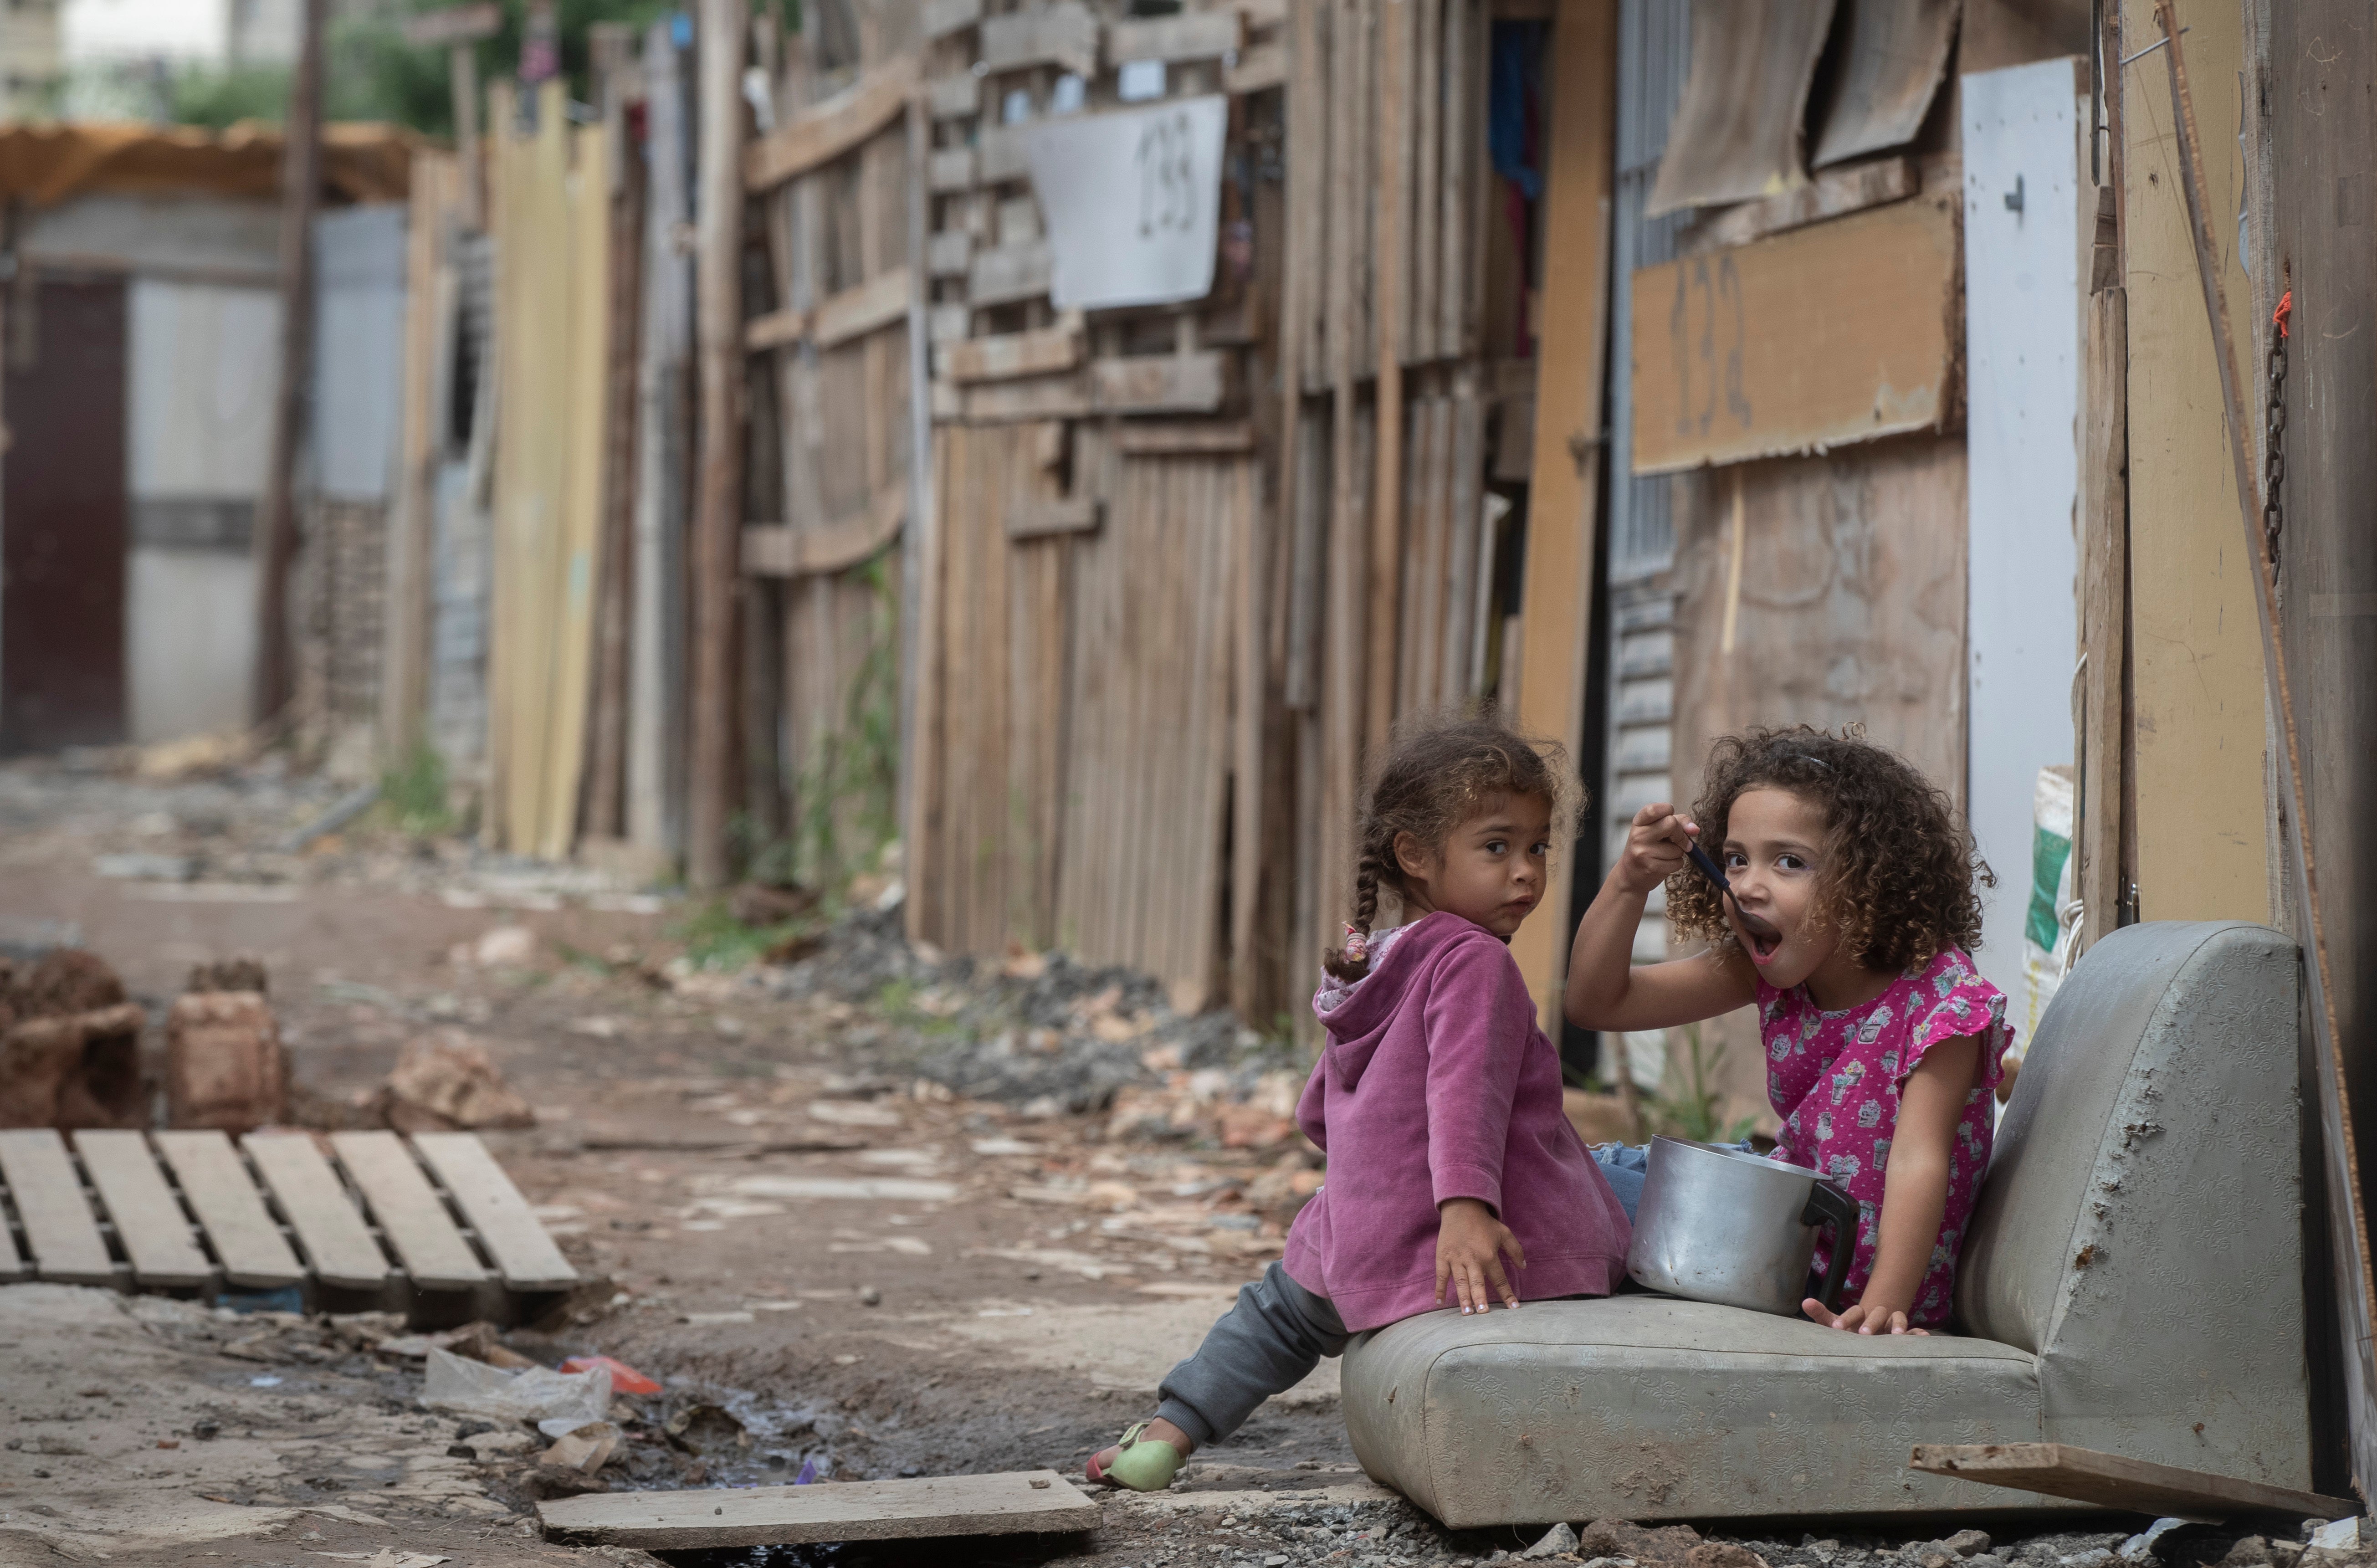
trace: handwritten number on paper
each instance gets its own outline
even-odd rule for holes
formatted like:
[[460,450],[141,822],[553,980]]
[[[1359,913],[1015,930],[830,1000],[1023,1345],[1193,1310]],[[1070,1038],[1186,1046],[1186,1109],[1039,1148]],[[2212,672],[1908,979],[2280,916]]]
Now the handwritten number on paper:
[[[1668,329],[1677,380],[1677,434],[1682,437],[1707,436],[1716,416],[1720,390],[1726,413],[1746,431],[1752,423],[1752,410],[1746,392],[1743,360],[1747,327],[1741,283],[1733,257],[1720,256],[1714,269],[1707,257],[1675,266],[1675,293],[1669,315]],[[1699,398],[1694,395],[1694,360],[1699,360],[1702,378]]]
[[1191,230],[1195,222],[1197,183],[1194,176],[1190,120],[1186,112],[1152,120],[1141,131],[1135,156],[1140,180],[1140,236],[1150,239],[1168,232]]

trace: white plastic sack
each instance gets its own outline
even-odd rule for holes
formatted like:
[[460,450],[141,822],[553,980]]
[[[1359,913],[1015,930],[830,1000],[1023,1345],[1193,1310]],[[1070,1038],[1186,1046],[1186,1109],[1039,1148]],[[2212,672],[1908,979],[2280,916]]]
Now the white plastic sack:
[[425,1384],[419,1400],[423,1406],[493,1421],[532,1421],[545,1436],[558,1438],[580,1427],[604,1419],[611,1401],[611,1376],[608,1369],[597,1366],[582,1373],[564,1373],[540,1367],[510,1371],[455,1355],[444,1348],[431,1347],[427,1353]]
[[2056,991],[2067,964],[2079,915],[2073,886],[2073,783],[2070,767],[2051,765],[2040,770],[2035,789],[2031,888],[2024,925],[2025,993],[2016,1023],[2018,1046],[2025,1047]]

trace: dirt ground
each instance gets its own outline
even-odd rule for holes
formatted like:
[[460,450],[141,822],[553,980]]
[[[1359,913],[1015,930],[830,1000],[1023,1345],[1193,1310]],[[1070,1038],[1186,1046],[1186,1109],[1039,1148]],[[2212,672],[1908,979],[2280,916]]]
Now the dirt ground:
[[[683,962],[696,911],[591,879],[367,833],[284,855],[274,844],[328,801],[329,791],[269,778],[158,784],[38,763],[0,769],[0,947],[78,940],[116,966],[133,995],[161,1015],[193,964],[245,953],[263,959],[300,1084],[320,1103],[369,1094],[410,1039],[453,1029],[480,1044],[533,1109],[534,1126],[487,1139],[592,1287],[546,1332],[510,1330],[508,1344],[548,1365],[575,1353],[610,1354],[663,1382],[602,1484],[614,1488],[781,1483],[805,1467],[839,1480],[1048,1466],[1067,1475],[1150,1407],[1156,1381],[1270,1260],[1312,1163],[1285,1132],[1276,1049],[1202,1021],[1151,1020],[1144,989],[1080,976],[1069,994],[1028,955],[1009,965],[1014,1023],[994,1032],[963,992],[876,935],[866,954],[711,974]],[[567,1550],[538,1539],[532,1503],[554,1486],[530,1454],[457,1446],[475,1424],[420,1408],[421,1360],[374,1347],[396,1326],[38,1285],[1,1288],[0,1562],[260,1565],[652,1562],[636,1551]],[[671,1562],[1395,1563],[1493,1560],[1541,1532],[1449,1533],[1359,1476],[1339,1416],[1334,1363],[1327,1363],[1155,1499],[1105,1496],[1093,1536],[675,1555]],[[2129,1534],[2116,1519],[2092,1533],[1959,1550],[1977,1568],[2096,1568]],[[1757,1549],[1777,1568],[1857,1568],[1907,1538],[1820,1540],[1780,1530]],[[682,1442],[662,1441],[665,1418],[709,1405]],[[2205,1537],[2188,1555],[2216,1562],[2231,1542]]]

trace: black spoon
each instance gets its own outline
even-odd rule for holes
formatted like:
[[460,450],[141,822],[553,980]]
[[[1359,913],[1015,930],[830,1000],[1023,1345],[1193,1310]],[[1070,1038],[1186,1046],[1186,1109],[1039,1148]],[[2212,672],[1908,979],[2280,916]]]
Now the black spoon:
[[1755,940],[1762,942],[1779,940],[1779,930],[1769,922],[1752,915],[1743,908],[1730,888],[1729,880],[1711,856],[1696,842],[1689,846],[1688,854],[1695,867],[1716,886],[1724,896],[1732,901],[1735,913],[1746,932]]

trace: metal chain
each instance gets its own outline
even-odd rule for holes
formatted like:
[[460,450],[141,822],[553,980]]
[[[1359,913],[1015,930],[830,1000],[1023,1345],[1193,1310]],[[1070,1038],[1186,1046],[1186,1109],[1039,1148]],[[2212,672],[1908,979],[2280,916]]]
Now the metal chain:
[[2287,320],[2291,305],[2290,290],[2273,318],[2268,349],[2264,525],[2267,567],[2275,588],[2280,561],[2283,521],[2282,492],[2285,476],[2284,439],[2286,427],[2285,383],[2287,365]]

